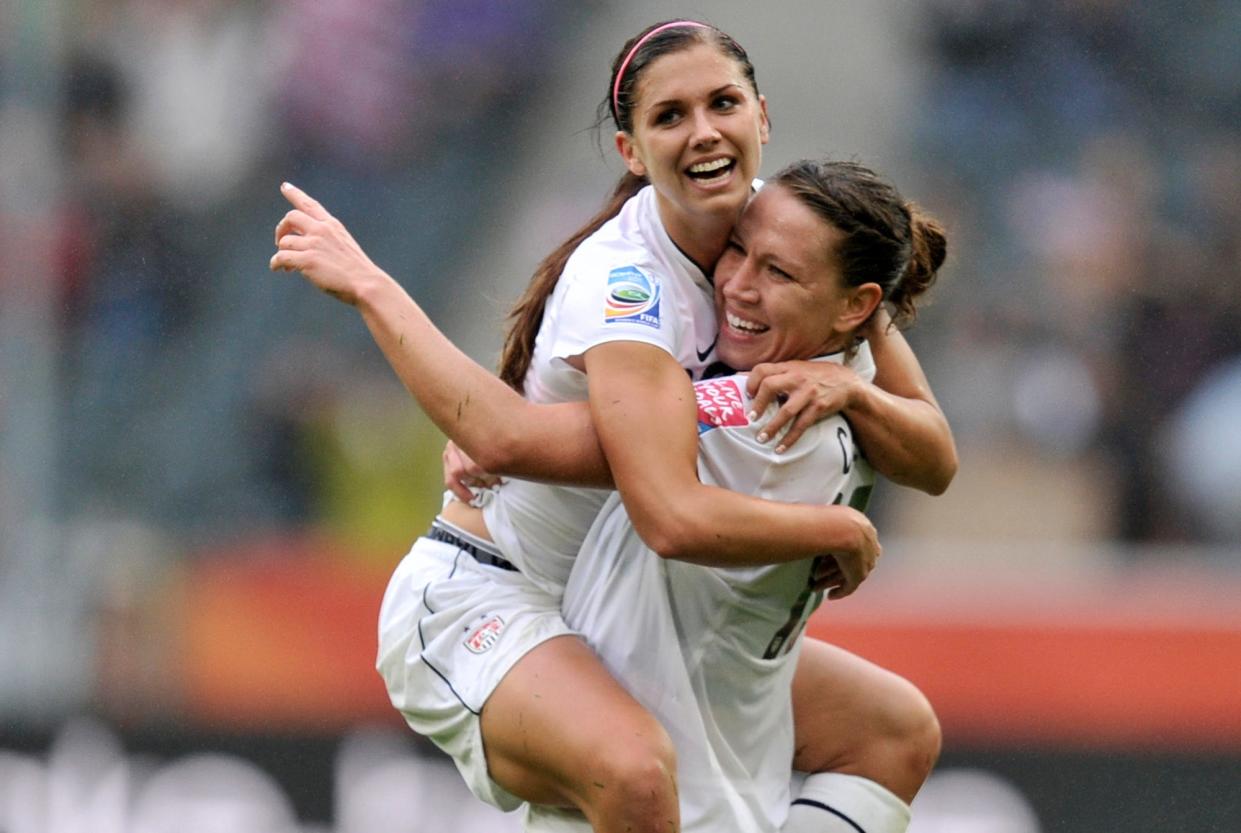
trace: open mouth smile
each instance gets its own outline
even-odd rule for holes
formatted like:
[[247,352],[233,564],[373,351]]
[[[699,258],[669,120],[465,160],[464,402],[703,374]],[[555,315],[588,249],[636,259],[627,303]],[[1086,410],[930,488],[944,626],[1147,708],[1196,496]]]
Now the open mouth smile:
[[687,175],[699,184],[708,185],[719,183],[727,179],[737,166],[736,160],[729,157],[722,157],[714,160],[695,163],[686,169]]
[[768,326],[744,319],[730,312],[725,312],[725,319],[729,327],[741,333],[755,335],[765,332],[770,328]]

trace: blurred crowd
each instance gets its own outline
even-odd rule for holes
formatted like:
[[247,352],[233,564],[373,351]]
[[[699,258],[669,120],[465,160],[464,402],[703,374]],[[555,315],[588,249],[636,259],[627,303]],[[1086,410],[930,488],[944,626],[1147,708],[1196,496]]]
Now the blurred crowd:
[[[434,316],[446,309],[459,288],[443,278],[477,241],[472,223],[511,147],[505,137],[557,67],[554,41],[585,21],[582,9],[549,0],[175,0],[113,0],[79,6],[66,49],[57,123],[65,176],[54,216],[59,404],[56,504],[65,517],[135,516],[192,543],[220,534],[325,521],[389,554],[415,534],[408,517],[436,508],[439,437],[400,394],[358,321],[300,284],[265,273],[281,178],[297,182],[343,217],[380,263],[393,264]],[[1235,543],[1241,536],[1241,292],[1241,51],[1241,5],[1214,0],[1172,5],[1089,0],[933,0],[920,8],[914,60],[927,69],[909,154],[924,183],[915,189],[952,221],[955,261],[915,340],[974,472],[997,468],[1015,496],[1066,488],[1092,501],[1093,535],[1133,542]]]
[[[506,138],[550,66],[545,53],[575,17],[563,4],[490,0],[176,0],[112,0],[79,7],[64,61],[58,122],[64,169],[62,200],[55,210],[60,409],[57,509],[69,517],[129,516],[170,530],[191,542],[333,517],[360,545],[408,541],[410,506],[425,515],[438,496],[424,472],[438,463],[438,438],[393,385],[362,327],[331,300],[266,272],[272,227],[286,209],[276,190],[282,178],[299,183],[348,223],[379,263],[392,264],[434,315],[456,294],[444,274],[470,243],[470,222],[492,176],[504,166]],[[388,511],[355,500],[362,493],[387,495]]]
[[1063,461],[1025,495],[1027,515],[1036,516],[1084,476],[1079,493],[1094,503],[1100,537],[1131,542],[1232,545],[1241,542],[1241,210],[1241,52],[1231,47],[1241,35],[1241,4],[1211,0],[1174,4],[1140,4],[1100,0],[933,0],[917,33],[930,75],[910,153],[927,184],[921,190],[950,207],[957,255],[929,321],[917,334],[959,438],[980,465],[1003,468],[1013,483],[1041,469],[1021,460]]

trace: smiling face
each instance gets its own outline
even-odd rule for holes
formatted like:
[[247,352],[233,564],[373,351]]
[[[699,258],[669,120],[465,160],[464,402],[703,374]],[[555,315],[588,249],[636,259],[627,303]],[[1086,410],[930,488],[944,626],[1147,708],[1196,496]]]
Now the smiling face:
[[739,63],[711,43],[695,43],[688,47],[659,57],[645,67],[638,82],[632,118],[632,132],[617,132],[617,146],[630,171],[651,181],[657,191],[661,214],[670,235],[682,246],[693,239],[700,222],[732,222],[744,206],[761,162],[761,147],[769,136],[764,100],[756,94]]
[[869,316],[880,301],[881,289],[871,282],[854,288],[845,285],[834,253],[841,234],[786,188],[768,184],[749,203],[715,268],[716,308],[720,331],[716,349],[719,359],[737,370],[748,370],[758,363],[812,358],[844,349],[850,344],[852,334]]

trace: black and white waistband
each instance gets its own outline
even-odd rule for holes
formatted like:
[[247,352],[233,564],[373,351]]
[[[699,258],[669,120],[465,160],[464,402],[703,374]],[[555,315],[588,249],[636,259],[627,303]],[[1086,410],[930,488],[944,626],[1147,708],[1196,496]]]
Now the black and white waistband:
[[477,537],[442,519],[437,516],[425,537],[451,545],[468,554],[477,561],[482,564],[510,571],[518,571],[518,568],[503,556],[493,543]]

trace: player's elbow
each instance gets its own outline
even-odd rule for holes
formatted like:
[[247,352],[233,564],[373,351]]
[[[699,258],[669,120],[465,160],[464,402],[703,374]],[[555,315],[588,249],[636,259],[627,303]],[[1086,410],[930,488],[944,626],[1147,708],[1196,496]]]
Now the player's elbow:
[[644,513],[642,519],[633,518],[635,529],[646,545],[661,558],[670,560],[693,561],[709,548],[709,532],[689,514],[666,510]]
[[955,445],[951,441],[931,446],[915,447],[905,447],[902,453],[889,461],[886,466],[876,463],[876,469],[894,483],[919,490],[933,496],[941,495],[946,491],[957,473],[959,464]]
[[692,556],[696,549],[682,536],[669,534],[665,535],[652,536],[652,541],[647,545],[661,558],[667,560],[687,561],[692,560]]
[[511,442],[500,432],[482,441],[469,444],[461,444],[462,449],[480,469],[490,474],[508,476],[517,476],[521,461],[520,447]]
[[677,560],[684,554],[684,543],[674,529],[653,520],[649,520],[643,523],[635,522],[634,527],[639,536],[648,548],[661,558]]
[[957,473],[959,464],[955,449],[950,449],[948,454],[934,467],[928,472],[922,490],[933,496],[942,495],[948,488]]
[[938,496],[946,491],[958,472],[959,466],[959,460],[955,444],[950,440],[940,458],[940,463],[928,493]]
[[931,496],[938,496],[946,492],[956,472],[955,465],[951,468],[938,468],[922,467],[899,472],[883,473],[894,483],[921,491]]
[[538,431],[542,414],[529,403],[521,402],[506,419],[475,420],[464,426],[461,435],[453,438],[479,467],[490,474],[517,477],[527,476],[536,477],[543,473],[540,463],[549,451],[545,435]]
[[896,431],[896,445],[877,443],[874,465],[877,470],[894,482],[936,496],[943,494],[948,489],[958,470],[959,462],[955,443],[949,423],[932,400],[917,405],[926,416],[907,430]]
[[927,484],[924,490],[930,495],[937,496],[945,492],[955,477],[959,467],[959,461],[956,447],[950,427],[941,414],[942,423],[934,453],[930,455],[930,471]]

